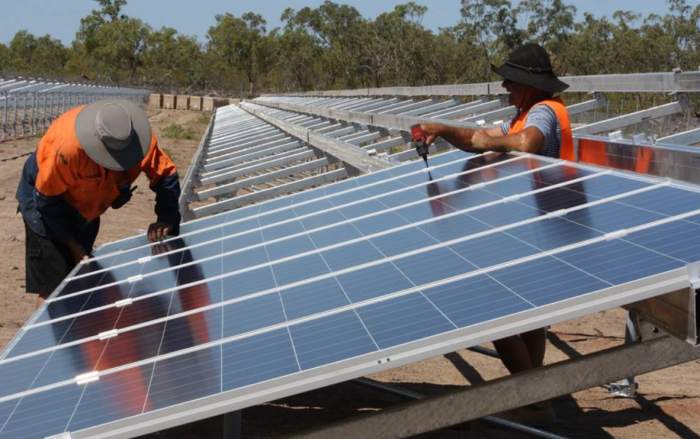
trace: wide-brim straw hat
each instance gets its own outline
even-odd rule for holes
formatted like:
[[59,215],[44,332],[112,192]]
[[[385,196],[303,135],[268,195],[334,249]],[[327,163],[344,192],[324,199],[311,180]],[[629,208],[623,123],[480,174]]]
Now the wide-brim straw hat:
[[553,71],[549,57],[545,49],[537,44],[527,44],[513,50],[504,64],[498,67],[491,65],[493,71],[504,78],[513,82],[530,86],[543,91],[553,94],[560,93],[570,86],[559,79]]
[[109,99],[95,102],[84,107],[77,116],[76,123],[76,133],[82,148],[91,160],[108,169],[116,171],[122,171],[130,169],[139,164],[147,152],[151,142],[151,127],[145,112],[137,105],[131,101],[116,99]]

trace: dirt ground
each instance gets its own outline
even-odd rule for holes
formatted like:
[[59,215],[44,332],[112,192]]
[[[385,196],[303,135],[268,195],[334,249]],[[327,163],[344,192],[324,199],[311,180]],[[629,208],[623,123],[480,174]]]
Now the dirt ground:
[[[636,399],[613,398],[602,386],[556,399],[553,404],[558,420],[546,430],[569,437],[617,437],[621,438],[700,437],[700,360],[638,377],[639,393]],[[345,383],[243,410],[243,437],[283,436],[287,433],[325,424],[331,421],[390,406],[401,401],[395,397],[354,383]],[[24,294],[24,233],[21,218],[16,213],[15,189],[26,154],[34,149],[37,139],[27,139],[0,144],[0,250],[7,261],[0,265],[0,341],[0,348],[8,342],[32,312],[34,299]],[[377,380],[398,384],[408,389],[427,394],[438,393],[451,388],[503,376],[506,372],[498,360],[465,350],[453,354],[394,369],[372,376]],[[616,309],[556,325],[551,328],[545,361],[547,364],[621,344],[623,340],[625,311]],[[153,220],[153,196],[144,177],[139,178],[137,191],[129,204],[118,211],[110,210],[103,218],[98,244],[128,236],[141,231]],[[159,137],[161,144],[173,158],[183,176],[208,121],[201,113],[177,111],[152,111],[149,115],[157,134],[171,123],[177,123],[195,132],[195,140],[176,140]],[[509,430],[497,429],[479,420],[422,436],[431,438],[526,437]],[[151,435],[148,438],[177,438],[200,439],[221,437],[223,420],[219,417]]]

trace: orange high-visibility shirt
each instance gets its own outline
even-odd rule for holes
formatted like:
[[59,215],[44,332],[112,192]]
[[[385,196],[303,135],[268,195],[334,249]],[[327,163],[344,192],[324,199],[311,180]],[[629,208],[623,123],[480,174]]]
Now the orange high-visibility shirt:
[[38,172],[34,187],[44,196],[56,196],[60,195],[88,221],[98,218],[119,195],[119,189],[130,186],[142,170],[150,180],[151,187],[157,184],[159,179],[176,174],[176,169],[171,159],[160,149],[155,135],[152,136],[148,151],[139,165],[125,171],[115,171],[109,170],[92,161],[82,149],[75,130],[76,117],[84,106],[80,106],[66,112],[53,122],[39,143],[36,152]]

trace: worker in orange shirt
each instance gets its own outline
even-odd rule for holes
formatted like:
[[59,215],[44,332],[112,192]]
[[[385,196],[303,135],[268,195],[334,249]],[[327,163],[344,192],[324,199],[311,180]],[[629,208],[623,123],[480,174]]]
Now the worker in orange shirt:
[[37,306],[47,298],[79,261],[90,254],[98,232],[100,216],[110,207],[119,208],[129,200],[134,189],[131,185],[142,171],[148,176],[151,188],[156,194],[155,212],[158,219],[148,226],[147,239],[154,241],[179,232],[180,215],[178,205],[180,190],[176,169],[172,161],[160,148],[144,111],[131,101],[113,99],[100,101],[69,110],[54,121],[40,141],[35,152],[30,155],[25,164],[16,195],[25,225],[26,239],[26,291],[37,295]]
[[[517,115],[510,121],[491,128],[475,129],[449,126],[441,124],[420,124],[429,145],[438,137],[442,137],[456,147],[468,152],[498,151],[502,152],[513,151],[530,153],[569,160],[575,160],[573,140],[569,116],[564,102],[557,95],[569,86],[558,79],[553,70],[548,54],[544,48],[535,44],[527,44],[514,50],[500,67],[492,66],[493,71],[504,78],[501,86],[509,92],[509,103],[518,109]],[[542,328],[494,341],[494,345],[507,369],[513,373],[542,366],[545,352],[546,330]],[[552,410],[545,406],[545,411]]]

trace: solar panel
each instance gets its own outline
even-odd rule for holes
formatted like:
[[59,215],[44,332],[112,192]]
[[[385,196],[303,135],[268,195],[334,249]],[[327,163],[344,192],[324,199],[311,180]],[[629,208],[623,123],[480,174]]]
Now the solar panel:
[[5,350],[0,363],[0,438],[41,437],[70,432],[71,437],[128,437],[238,409],[593,312],[668,292],[687,285],[686,265],[696,261],[700,242],[700,194],[694,187],[535,156],[489,153],[478,157],[454,151],[432,158],[429,172],[421,163],[411,163],[183,224],[181,236],[151,245],[142,235],[105,246],[66,280]]

